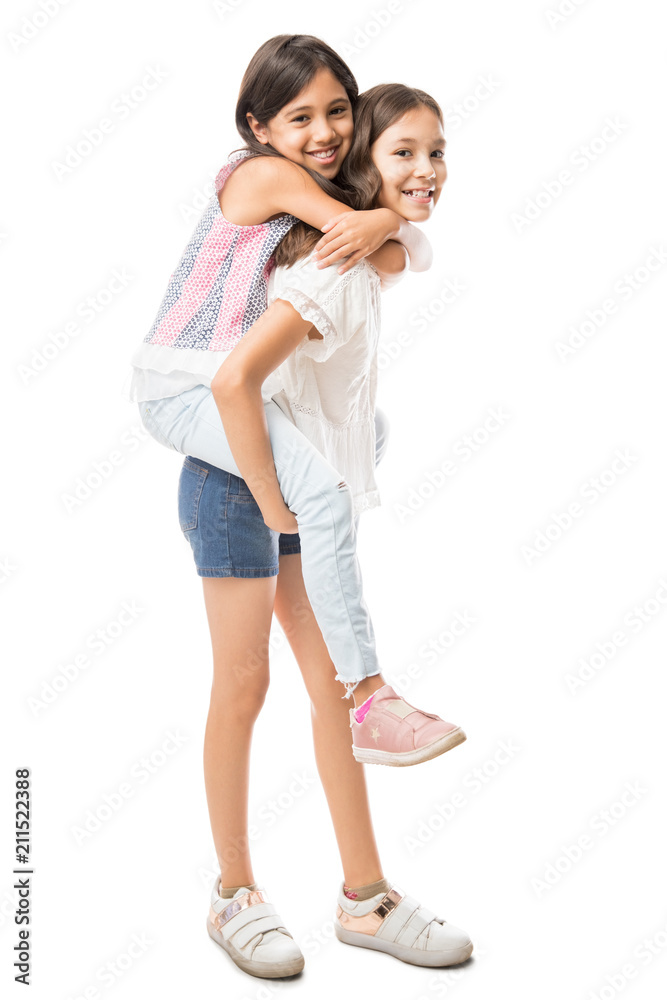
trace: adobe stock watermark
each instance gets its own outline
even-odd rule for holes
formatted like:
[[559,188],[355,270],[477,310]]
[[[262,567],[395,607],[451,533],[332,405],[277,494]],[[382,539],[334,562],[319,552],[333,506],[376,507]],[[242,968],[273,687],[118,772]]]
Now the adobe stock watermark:
[[5,890],[4,894],[0,898],[0,930],[9,922],[13,927],[16,908],[16,893],[13,888]]
[[70,515],[79,510],[85,502],[95,495],[104,484],[115,474],[116,470],[124,465],[128,457],[134,455],[138,450],[152,436],[143,426],[134,425],[122,432],[117,446],[110,451],[105,456],[94,461],[91,468],[77,477],[70,491],[62,492],[60,498],[66,512]]
[[415,486],[410,487],[403,501],[393,503],[393,509],[401,524],[412,517],[426,505],[447,482],[456,476],[498,433],[508,422],[511,416],[503,403],[487,408],[487,415],[480,423],[454,443],[450,450],[450,455],[442,459],[436,468],[426,473],[422,481]]
[[191,197],[188,202],[180,202],[178,205],[178,212],[181,219],[189,225],[199,221],[204,211],[213,197],[217,196],[215,190],[215,179],[217,176],[217,172],[209,175],[208,181],[200,186],[193,189]]
[[127,120],[164,82],[169,75],[159,67],[146,67],[141,79],[128,90],[123,92],[112,101],[108,113],[91,126],[84,128],[78,139],[67,145],[61,159],[51,160],[51,170],[59,182],[69,176],[88,159],[98,149],[103,145],[109,136],[115,132],[119,124]]
[[150,938],[147,932],[131,933],[128,942],[123,949],[108,960],[98,966],[94,975],[94,982],[68,995],[67,1000],[99,1000],[103,995],[101,987],[106,990],[112,987],[127,974],[144,955],[155,942]]
[[530,884],[537,897],[541,898],[558,884],[620,823],[649,792],[640,780],[627,781],[622,790],[608,806],[597,811],[589,820],[585,831],[572,842],[561,845],[558,855],[554,859],[547,862],[540,875],[531,878]]
[[555,176],[542,182],[540,189],[534,196],[526,200],[522,210],[511,213],[510,219],[516,233],[520,235],[537,221],[576,181],[581,176],[609,149],[628,128],[628,124],[620,120],[618,116],[607,116],[600,132],[585,143],[580,144],[568,157],[568,166],[561,168]]
[[613,1000],[621,994],[629,984],[636,980],[646,968],[652,964],[656,958],[662,957],[667,949],[667,922],[651,932],[634,948],[630,958],[623,963],[615,972],[604,976],[604,984],[589,991],[585,1000]]
[[[18,365],[17,370],[24,385],[28,385],[34,378],[49,367],[70,345],[83,331],[84,327],[88,326],[104,313],[130,283],[135,279],[124,267],[119,269],[114,268],[105,283],[93,293],[82,298],[73,309],[75,317],[56,330],[48,334],[47,341],[40,346],[31,348],[30,360]],[[83,321],[83,326],[78,319]]]
[[408,318],[407,323],[408,329],[404,329],[390,339],[382,340],[378,346],[377,359],[378,371],[385,371],[403,354],[405,350],[413,345],[415,334],[422,334],[435,322],[442,317],[451,305],[468,289],[459,279],[454,278],[445,280],[438,294],[432,297],[428,302],[412,312]]
[[548,9],[545,13],[547,22],[552,29],[557,28],[571,17],[588,0],[561,0],[556,6]]
[[129,770],[128,779],[121,781],[113,790],[104,792],[99,802],[93,807],[88,809],[79,823],[71,825],[69,830],[76,844],[80,847],[88,841],[117,815],[126,803],[135,796],[136,792],[150,781],[153,776],[158,773],[189,740],[189,736],[169,730],[159,746],[133,763]]
[[47,27],[60,12],[63,6],[69,5],[70,0],[40,0],[30,15],[23,16],[19,26],[7,34],[7,40],[10,46],[15,53],[22,50]]
[[[429,993],[422,993],[414,1000],[441,1000],[441,998],[449,996],[451,992],[468,974],[465,967],[458,967],[454,968],[448,968],[436,973],[429,978],[427,989]],[[487,956],[487,950],[480,947],[475,941],[473,957],[478,959]]]
[[348,35],[346,40],[338,42],[335,47],[345,60],[361,53],[380,36],[386,28],[395,22],[396,17],[404,13],[412,0],[388,0],[380,7],[374,8],[366,17],[363,23],[355,25],[351,35]]
[[577,496],[581,497],[584,503],[577,499],[570,501],[564,509],[552,515],[546,525],[535,532],[530,543],[521,545],[520,550],[527,566],[532,566],[548,552],[558,540],[562,538],[593,506],[615,486],[638,461],[638,457],[625,448],[617,448],[611,462],[599,473],[588,478],[579,488]]
[[[438,635],[418,647],[417,657],[432,668],[452,649],[478,620],[468,610],[457,612],[452,616],[447,625]],[[424,672],[424,667],[422,663],[413,661],[409,663],[405,670],[398,673],[392,673],[390,682],[396,691],[403,695],[408,691],[414,681],[421,678]]]
[[405,835],[403,841],[409,855],[413,856],[434,840],[471,800],[476,796],[507,767],[508,763],[522,750],[511,738],[499,742],[494,752],[473,769],[466,773],[461,781],[460,789],[454,792],[449,798],[435,804],[433,811],[426,819],[421,819],[412,833]]
[[576,670],[566,673],[564,679],[570,694],[576,695],[606,668],[620,650],[624,648],[632,637],[637,635],[663,611],[667,605],[667,579],[661,576],[657,589],[641,603],[635,604],[624,613],[622,619],[623,628],[617,628],[607,637],[595,643],[595,650],[578,658]]
[[299,945],[304,955],[312,957],[316,956],[336,938],[333,919],[326,919],[317,926],[313,927],[300,938]]
[[60,664],[49,677],[41,682],[38,691],[27,697],[26,703],[32,714],[37,717],[63,696],[93,664],[96,660],[110,649],[134,624],[145,611],[133,600],[125,600],[120,605],[120,610],[116,612],[112,619],[89,633],[82,642],[83,648],[64,663]]
[[[307,593],[305,600],[294,603],[290,608],[290,616],[292,620],[284,625],[274,619],[268,636],[255,637],[256,642],[245,650],[245,659],[232,663],[232,670],[240,681],[253,676],[258,669],[264,669],[270,656],[286,650],[290,645],[290,639],[298,628],[311,617],[316,617]],[[326,598],[338,588],[337,581],[328,578],[323,586],[318,588],[312,595],[318,606],[321,607]]]
[[218,17],[222,18],[227,14],[235,11],[246,3],[248,0],[213,0],[212,7]]
[[495,80],[491,74],[486,74],[478,77],[477,82],[473,90],[462,99],[443,109],[445,124],[445,133],[458,130],[499,90],[501,85],[499,81]]
[[640,264],[631,271],[627,271],[613,283],[612,289],[613,293],[585,311],[585,318],[569,326],[567,338],[556,340],[554,346],[557,355],[562,362],[567,362],[581,350],[607,323],[609,319],[617,314],[622,306],[633,298],[648,283],[667,261],[667,251],[662,247],[651,246],[647,255]]
[[233,866],[250,849],[250,845],[260,840],[267,832],[275,827],[293,808],[306,795],[318,784],[318,779],[306,770],[291,771],[289,783],[280,790],[262,803],[253,815],[248,825],[247,835],[231,839],[226,846],[221,858],[213,856],[210,867],[199,865],[198,874],[204,886],[211,891],[220,873],[215,870],[215,862]]
[[17,572],[17,566],[12,561],[11,557],[5,556],[0,558],[0,585],[6,584]]

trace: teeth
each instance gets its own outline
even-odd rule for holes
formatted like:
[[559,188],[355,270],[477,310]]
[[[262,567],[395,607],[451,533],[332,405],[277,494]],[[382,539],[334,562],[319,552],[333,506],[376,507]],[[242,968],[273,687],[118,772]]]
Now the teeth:
[[326,151],[322,151],[314,152],[310,154],[322,159],[328,158],[335,152],[336,146]]
[[424,189],[420,190],[412,190],[404,191],[405,194],[411,197],[423,198],[431,195],[433,189]]

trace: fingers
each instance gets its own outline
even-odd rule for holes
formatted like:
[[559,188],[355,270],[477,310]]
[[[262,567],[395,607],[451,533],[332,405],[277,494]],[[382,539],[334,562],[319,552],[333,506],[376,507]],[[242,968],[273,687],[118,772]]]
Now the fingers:
[[[336,227],[349,213],[340,213],[327,221],[324,226],[321,227],[321,231],[326,234],[329,234],[329,239],[332,235],[330,231]],[[328,239],[320,239],[315,249],[319,249],[328,243]]]
[[315,246],[314,252],[317,253],[323,250],[330,250],[332,242],[341,238],[340,232],[337,232],[335,226],[327,232],[325,236],[321,238]]
[[353,248],[345,243],[343,243],[331,249],[327,248],[317,260],[316,266],[319,269],[326,267],[343,260],[346,256],[352,252]]
[[353,267],[366,255],[361,251],[357,251],[349,256],[349,259],[344,262],[338,270],[341,275]]

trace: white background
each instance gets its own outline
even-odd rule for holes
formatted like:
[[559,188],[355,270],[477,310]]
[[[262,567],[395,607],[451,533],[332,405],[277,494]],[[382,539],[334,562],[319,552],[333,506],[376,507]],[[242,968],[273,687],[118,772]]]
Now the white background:
[[[3,795],[0,837],[0,950],[3,981],[13,977],[13,769],[31,767],[33,799],[32,994],[36,998],[221,996],[265,1000],[281,994],[333,997],[355,988],[395,998],[655,998],[667,980],[664,836],[664,683],[667,592],[664,331],[665,250],[664,47],[657,4],[597,1],[553,3],[344,0],[336,4],[151,0],[72,1],[47,17],[29,0],[3,5],[3,198],[0,253],[4,276],[3,452],[0,609],[3,617]],[[144,436],[135,408],[120,397],[129,357],[148,329],[217,172],[239,142],[232,115],[244,66],[264,39],[285,31],[319,35],[346,57],[361,88],[395,80],[427,90],[446,110],[448,181],[427,232],[436,252],[430,273],[410,275],[385,298],[380,403],[392,422],[389,450],[377,473],[383,507],[361,517],[359,555],[385,673],[409,700],[464,725],[469,740],[452,753],[414,768],[366,767],[384,873],[426,906],[469,931],[477,950],[458,971],[420,969],[334,940],[331,922],[342,871],[312,752],[308,704],[297,666],[277,625],[272,649],[272,686],[254,735],[250,812],[261,833],[253,848],[254,868],[307,957],[305,973],[286,984],[246,977],[210,942],[204,927],[215,862],[200,761],[212,666],[200,581],[176,517],[178,457]],[[172,732],[186,739],[113,815],[80,844],[74,832]],[[105,116],[114,130],[59,180],[56,165]],[[164,79],[124,118],[112,110],[153,68]],[[88,323],[78,310],[89,295],[101,303],[114,270],[127,274],[127,285]],[[90,663],[37,711],[34,704],[83,652]],[[151,942],[129,968],[123,958],[135,934]],[[80,479],[99,484],[74,506],[65,503]],[[475,620],[454,642],[448,630],[457,612]],[[99,654],[87,644],[98,628],[116,636]],[[458,470],[435,488],[429,481],[449,458]],[[576,329],[581,343],[564,360],[556,350]],[[124,602],[137,608],[131,626],[114,627]],[[293,723],[276,754],[275,733],[287,711]],[[105,479],[93,475],[113,451],[121,456]],[[501,427],[483,429],[491,409],[505,413]],[[126,968],[121,978],[99,976],[110,961]],[[467,461],[460,442],[471,434],[477,450]],[[460,293],[446,306],[441,296],[453,285]],[[291,794],[299,774],[308,790]]]

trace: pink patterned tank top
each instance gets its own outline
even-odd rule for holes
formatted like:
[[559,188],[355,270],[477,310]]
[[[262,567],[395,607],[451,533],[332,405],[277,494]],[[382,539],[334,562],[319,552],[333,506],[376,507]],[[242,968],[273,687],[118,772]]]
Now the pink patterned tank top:
[[274,265],[272,257],[277,245],[298,219],[288,214],[258,225],[242,226],[229,222],[222,213],[218,199],[219,192],[235,167],[250,154],[242,150],[231,155],[216,177],[215,190],[170,280],[153,325],[131,358],[132,370],[123,390],[124,398],[136,401],[174,395],[198,384],[208,385],[225,358],[267,307],[268,280]]

